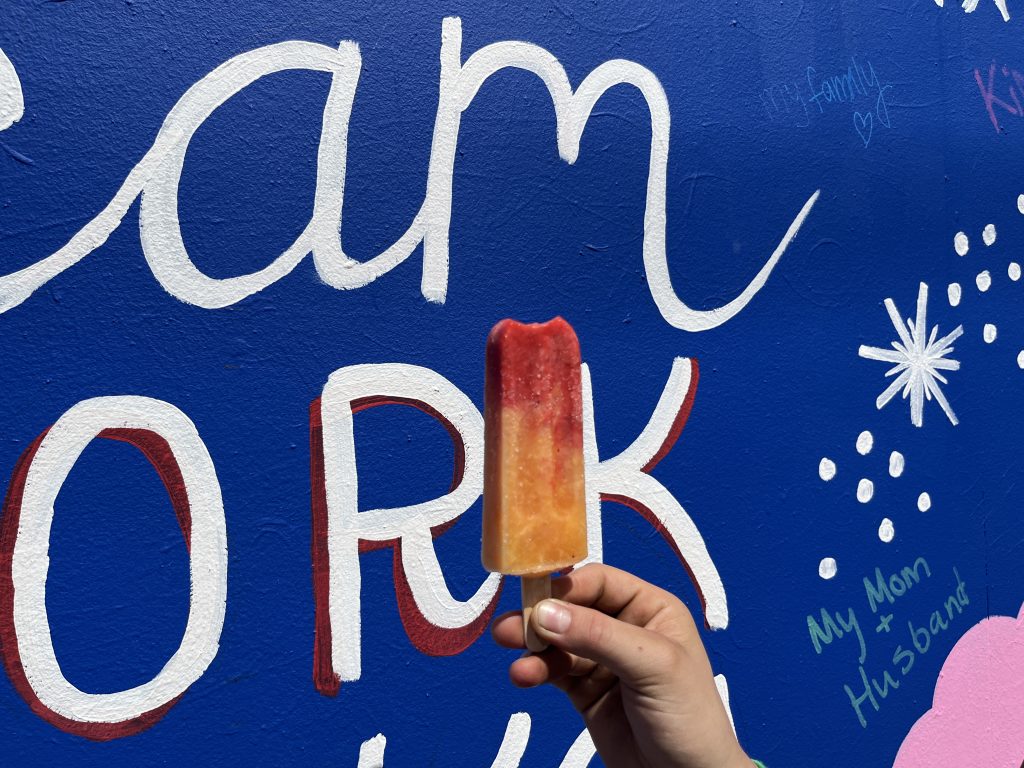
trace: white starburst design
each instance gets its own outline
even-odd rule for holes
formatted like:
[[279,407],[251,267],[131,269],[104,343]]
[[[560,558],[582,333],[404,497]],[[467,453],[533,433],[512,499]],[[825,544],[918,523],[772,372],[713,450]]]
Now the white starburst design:
[[918,295],[916,321],[908,318],[905,326],[892,299],[885,299],[884,304],[900,340],[891,342],[892,350],[862,345],[859,349],[860,357],[896,364],[884,374],[887,378],[899,374],[877,398],[876,407],[881,410],[902,388],[903,399],[910,398],[911,420],[916,427],[922,427],[924,400],[934,398],[954,426],[958,420],[938,383],[948,384],[948,380],[938,370],[959,370],[961,362],[945,357],[953,352],[952,343],[964,333],[960,325],[947,335],[938,340],[938,326],[933,327],[926,341],[927,328],[926,313],[928,286],[921,282]]

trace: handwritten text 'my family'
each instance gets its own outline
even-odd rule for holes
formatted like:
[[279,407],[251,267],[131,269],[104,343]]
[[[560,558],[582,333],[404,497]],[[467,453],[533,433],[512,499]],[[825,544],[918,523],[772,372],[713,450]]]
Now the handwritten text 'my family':
[[869,145],[877,128],[883,127],[889,130],[892,126],[886,94],[893,86],[882,81],[869,59],[862,64],[852,56],[846,69],[820,74],[813,65],[806,68],[804,77],[772,85],[762,91],[760,97],[769,121],[794,122],[797,127],[809,127],[815,116],[823,115],[828,111],[844,114],[850,112],[854,129],[865,147]]

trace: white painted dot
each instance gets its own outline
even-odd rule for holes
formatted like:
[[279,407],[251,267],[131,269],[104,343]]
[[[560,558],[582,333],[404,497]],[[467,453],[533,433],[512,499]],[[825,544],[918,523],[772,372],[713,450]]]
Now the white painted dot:
[[822,579],[829,580],[835,577],[837,573],[837,564],[835,559],[831,557],[825,557],[820,561],[818,571],[819,575]]
[[856,441],[856,449],[860,455],[866,455],[871,452],[873,445],[873,434],[869,431],[866,430],[861,432]]
[[894,451],[890,454],[889,461],[889,473],[891,477],[896,478],[900,477],[904,471],[905,463],[905,458],[899,451]]
[[884,518],[881,523],[878,530],[879,539],[883,542],[888,543],[892,541],[894,537],[894,526],[892,520],[888,518]]
[[874,486],[872,480],[863,477],[858,484],[856,496],[859,502],[863,503],[867,503],[872,499],[874,491]]
[[1018,196],[1017,202],[1018,210],[1024,215],[1024,193]]
[[979,291],[984,292],[988,291],[991,286],[992,279],[989,271],[986,270],[979,273],[976,278],[976,284]]
[[1024,350],[1021,350],[1017,357],[1017,363],[1019,368],[1024,369]]
[[827,482],[834,478],[837,470],[836,465],[832,460],[824,456],[820,461],[819,466],[819,475],[822,480]]
[[984,227],[982,235],[983,241],[987,247],[995,243],[997,235],[995,225],[990,223]]
[[960,304],[961,296],[961,284],[954,282],[949,284],[947,292],[949,303],[953,308]]
[[985,342],[991,344],[997,339],[997,327],[993,324],[989,323],[984,325],[983,332],[983,337]]
[[969,249],[969,241],[967,236],[962,230],[954,235],[954,249],[957,254],[962,257],[968,253]]
[[930,496],[927,492],[923,492],[918,496],[917,506],[920,512],[927,512],[931,507],[931,501]]
[[1016,262],[1010,262],[1007,271],[1009,279],[1015,282],[1019,280],[1022,274],[1021,265]]

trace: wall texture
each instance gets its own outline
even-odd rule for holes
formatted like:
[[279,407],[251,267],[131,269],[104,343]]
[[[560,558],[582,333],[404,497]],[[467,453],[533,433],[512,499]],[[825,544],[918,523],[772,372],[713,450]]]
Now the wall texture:
[[590,555],[673,589],[706,624],[705,641],[742,743],[770,765],[1019,766],[1024,754],[1024,636],[1020,502],[1024,369],[1023,0],[772,3],[421,2],[403,3],[5,0],[0,13],[0,475],[7,487],[0,532],[0,751],[4,765],[596,766],[578,720],[555,690],[515,691],[505,678],[509,658],[485,633],[492,614],[515,607],[519,586],[483,572],[479,558],[484,338],[497,319],[567,317],[583,346]]

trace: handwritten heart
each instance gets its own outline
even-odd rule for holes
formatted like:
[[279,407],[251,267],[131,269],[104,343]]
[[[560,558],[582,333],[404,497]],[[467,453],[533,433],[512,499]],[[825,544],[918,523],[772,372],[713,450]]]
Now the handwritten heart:
[[869,144],[871,139],[873,128],[873,114],[870,112],[863,114],[859,112],[854,112],[853,116],[853,120],[855,128],[862,140],[866,148]]

